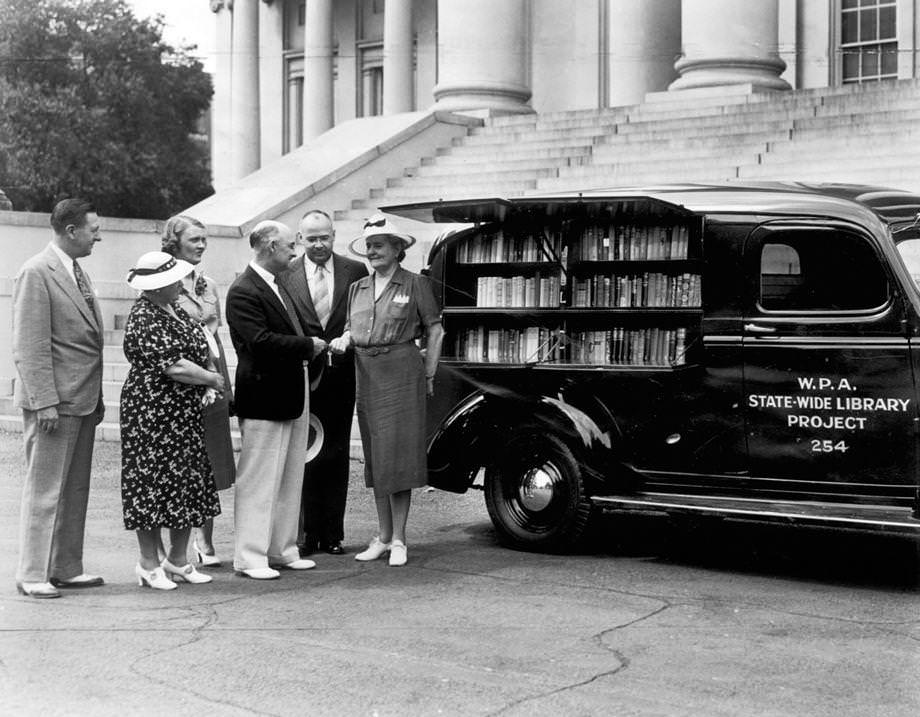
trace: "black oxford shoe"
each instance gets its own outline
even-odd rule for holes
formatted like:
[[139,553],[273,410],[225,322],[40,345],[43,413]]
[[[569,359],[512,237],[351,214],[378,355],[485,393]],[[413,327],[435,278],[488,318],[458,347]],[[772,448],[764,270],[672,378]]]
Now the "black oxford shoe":
[[327,553],[333,555],[342,555],[346,553],[340,541],[334,541],[336,542],[326,543],[322,545],[322,550]]

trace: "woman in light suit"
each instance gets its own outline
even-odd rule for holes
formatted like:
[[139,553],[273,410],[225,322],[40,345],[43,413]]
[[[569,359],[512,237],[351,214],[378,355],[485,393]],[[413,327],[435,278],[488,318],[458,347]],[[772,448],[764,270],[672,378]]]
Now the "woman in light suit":
[[[214,281],[199,271],[198,266],[207,247],[207,229],[201,222],[189,216],[177,215],[167,221],[162,238],[162,250],[178,259],[189,263],[195,268],[182,279],[177,304],[204,327],[213,341],[209,341],[212,362],[224,379],[225,388],[222,396],[203,410],[205,446],[213,471],[215,486],[219,492],[234,485],[236,470],[230,428],[231,385],[224,351],[217,332],[220,325],[220,304]],[[222,563],[213,546],[213,519],[208,519],[198,529],[193,548],[202,566],[218,566]]]

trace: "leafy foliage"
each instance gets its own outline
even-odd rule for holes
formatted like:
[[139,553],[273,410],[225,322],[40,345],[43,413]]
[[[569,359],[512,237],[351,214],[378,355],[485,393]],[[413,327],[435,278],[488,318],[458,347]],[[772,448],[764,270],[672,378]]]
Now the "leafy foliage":
[[212,193],[206,146],[193,136],[200,117],[208,108],[213,90],[209,77],[191,53],[193,47],[175,49],[162,40],[162,20],[137,19],[123,0],[0,0],[0,184],[18,210],[48,211],[60,197],[78,195],[91,199],[101,214],[126,217],[165,218]]

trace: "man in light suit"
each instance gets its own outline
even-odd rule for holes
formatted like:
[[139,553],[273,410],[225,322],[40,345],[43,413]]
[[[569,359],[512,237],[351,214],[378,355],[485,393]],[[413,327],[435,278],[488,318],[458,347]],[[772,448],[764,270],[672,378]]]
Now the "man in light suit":
[[19,592],[34,598],[59,598],[59,588],[82,588],[103,585],[103,578],[83,573],[83,541],[95,431],[103,416],[102,379],[103,326],[101,313],[91,283],[76,260],[90,255],[96,242],[101,241],[99,219],[92,206],[82,199],[65,199],[55,206],[50,217],[54,235],[49,247],[23,264],[14,281],[12,354],[19,376],[13,397],[23,413],[26,475],[21,507],[20,556],[16,579]]
[[[331,357],[331,364],[310,366],[315,388],[310,392],[311,411],[322,423],[325,441],[319,454],[305,466],[302,500],[302,518],[301,555],[307,555],[318,549],[337,556],[343,554],[344,522],[350,463],[350,439],[355,401],[354,353],[350,351],[345,354]],[[290,294],[306,334],[320,337],[326,341],[342,335],[347,317],[348,290],[351,284],[369,274],[365,264],[333,253],[335,233],[330,215],[318,210],[310,210],[301,219],[297,237],[306,254],[278,279]]]
[[288,269],[295,257],[293,232],[276,221],[262,221],[253,228],[249,239],[256,256],[228,290],[226,314],[231,338],[237,354],[234,407],[240,422],[242,441],[235,486],[235,539],[234,568],[239,574],[256,579],[272,579],[280,576],[274,567],[303,570],[315,567],[315,562],[301,558],[297,546],[300,500],[309,426],[308,362],[327,348],[323,338],[305,336],[289,295],[276,281],[276,276]]

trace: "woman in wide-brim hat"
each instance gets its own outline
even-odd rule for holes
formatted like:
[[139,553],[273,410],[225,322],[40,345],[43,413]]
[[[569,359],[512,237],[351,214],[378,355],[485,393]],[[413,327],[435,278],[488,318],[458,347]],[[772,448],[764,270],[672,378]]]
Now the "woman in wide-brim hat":
[[[210,365],[208,343],[198,322],[176,305],[181,279],[192,271],[192,265],[163,252],[150,252],[140,257],[126,279],[130,286],[142,292],[132,308],[125,329],[123,350],[131,366],[121,393],[120,420],[122,450],[122,499],[125,528],[136,531],[140,554],[135,572],[139,585],[166,590],[174,589],[177,581],[192,583],[210,582],[212,578],[197,571],[186,559],[191,528],[220,513],[220,506],[203,440],[202,407],[224,389],[224,378]],[[158,554],[161,528],[169,529],[171,545],[164,560]]]
[[[354,346],[356,377],[356,404],[365,460],[365,483],[373,489],[379,524],[379,533],[355,559],[361,561],[375,560],[388,553],[390,566],[401,566],[407,562],[406,529],[412,490],[427,483],[425,417],[427,396],[432,395],[443,335],[439,308],[427,279],[399,266],[415,239],[399,230],[388,217],[377,215],[366,221],[362,235],[351,243],[352,252],[365,257],[373,270],[372,274],[352,284],[349,291],[347,323],[344,334],[330,343],[331,350],[338,354]],[[425,351],[420,350],[419,340],[425,343]]]

